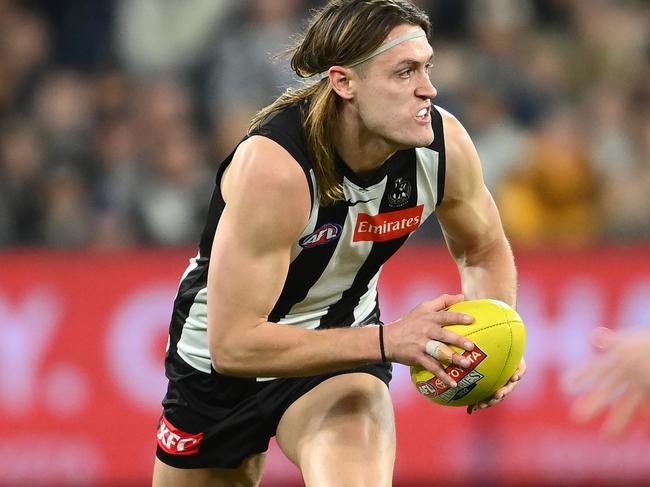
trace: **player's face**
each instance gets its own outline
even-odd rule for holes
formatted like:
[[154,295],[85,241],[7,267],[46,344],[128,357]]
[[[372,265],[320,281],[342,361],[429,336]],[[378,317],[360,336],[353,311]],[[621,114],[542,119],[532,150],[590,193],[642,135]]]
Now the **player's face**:
[[[363,76],[358,82],[356,97],[360,118],[367,129],[398,149],[428,146],[433,140],[433,133],[431,125],[431,100],[438,94],[429,77],[433,52],[426,37],[419,37],[403,42],[370,60]],[[392,30],[386,41],[388,41],[420,28],[412,25],[401,25]]]

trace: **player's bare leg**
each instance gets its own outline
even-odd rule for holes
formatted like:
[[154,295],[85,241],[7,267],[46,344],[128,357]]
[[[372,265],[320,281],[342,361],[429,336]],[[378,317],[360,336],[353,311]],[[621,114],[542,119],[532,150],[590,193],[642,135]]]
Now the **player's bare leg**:
[[392,479],[395,454],[395,432],[393,407],[387,387],[381,380],[367,373],[355,373],[336,376],[325,381],[296,401],[285,413],[279,424],[276,437],[279,445],[290,460],[300,468],[307,487],[335,486],[374,487],[384,487],[392,485]]
[[246,458],[237,469],[219,469],[215,468],[195,469],[181,469],[167,465],[156,458],[154,468],[152,487],[257,487],[261,479],[266,458],[266,454],[259,454]]

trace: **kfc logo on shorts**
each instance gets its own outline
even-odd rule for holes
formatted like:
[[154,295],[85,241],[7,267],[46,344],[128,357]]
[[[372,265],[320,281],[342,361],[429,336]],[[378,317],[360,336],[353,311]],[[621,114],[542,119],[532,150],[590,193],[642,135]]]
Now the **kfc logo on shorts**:
[[409,234],[416,230],[422,222],[423,204],[415,207],[405,209],[376,215],[369,215],[361,212],[358,216],[353,237],[353,242],[368,241],[381,242],[401,237]]
[[194,455],[198,453],[200,443],[203,437],[203,433],[193,434],[184,432],[174,426],[163,416],[160,422],[157,437],[158,444],[162,450],[169,454],[176,455]]

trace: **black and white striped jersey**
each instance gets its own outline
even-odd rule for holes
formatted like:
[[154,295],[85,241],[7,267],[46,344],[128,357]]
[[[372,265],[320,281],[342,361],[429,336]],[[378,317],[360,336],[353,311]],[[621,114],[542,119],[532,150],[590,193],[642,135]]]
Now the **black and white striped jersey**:
[[[319,206],[314,172],[308,152],[300,108],[296,106],[275,113],[251,134],[270,138],[287,150],[303,168],[312,197],[312,208],[308,224],[293,246],[290,265],[284,287],[269,317],[269,321],[303,327],[309,329],[358,326],[378,308],[377,284],[382,266],[435,209],[443,197],[445,173],[445,156],[442,119],[437,109],[431,111],[434,141],[430,147],[398,151],[368,179],[359,178],[342,160],[337,161],[337,169],[342,179],[345,200],[330,206]],[[225,204],[220,192],[220,182],[225,169],[232,160],[232,153],[220,167],[197,257],[192,259],[182,278],[174,306],[168,353],[177,353],[186,363],[203,372],[210,373],[211,364],[207,341],[207,272],[214,235]]]

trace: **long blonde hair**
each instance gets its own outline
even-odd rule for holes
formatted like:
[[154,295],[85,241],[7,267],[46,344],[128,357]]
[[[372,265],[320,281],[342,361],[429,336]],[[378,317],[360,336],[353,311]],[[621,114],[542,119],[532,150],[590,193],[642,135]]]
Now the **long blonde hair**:
[[[364,57],[379,47],[394,27],[404,24],[419,25],[429,36],[431,31],[430,21],[424,12],[406,0],[331,0],[322,8],[314,12],[303,37],[291,51],[291,66],[298,76],[304,79],[313,77],[327,71],[331,66],[338,65],[344,66]],[[326,206],[344,198],[342,184],[335,167],[335,150],[332,134],[338,115],[339,98],[330,85],[328,77],[314,81],[306,81],[302,87],[285,91],[277,100],[257,113],[249,126],[249,132],[259,125],[272,113],[292,105],[299,104],[303,110],[306,135],[314,166],[320,204]]]

